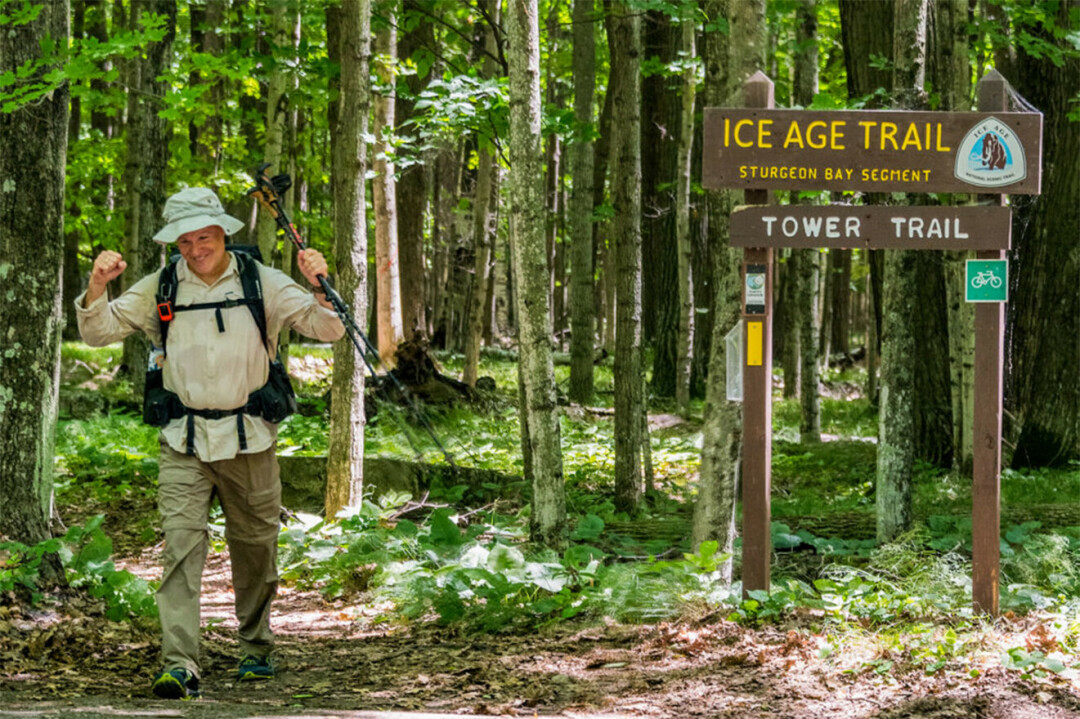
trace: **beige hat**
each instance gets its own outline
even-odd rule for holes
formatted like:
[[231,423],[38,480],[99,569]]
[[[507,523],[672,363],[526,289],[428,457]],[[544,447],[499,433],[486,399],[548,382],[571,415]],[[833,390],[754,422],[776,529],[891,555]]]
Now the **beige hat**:
[[206,227],[216,225],[222,227],[227,235],[232,235],[244,227],[243,222],[225,213],[221,203],[215,192],[207,188],[195,187],[185,189],[169,197],[165,205],[163,216],[167,224],[152,238],[159,243],[174,243],[181,235]]

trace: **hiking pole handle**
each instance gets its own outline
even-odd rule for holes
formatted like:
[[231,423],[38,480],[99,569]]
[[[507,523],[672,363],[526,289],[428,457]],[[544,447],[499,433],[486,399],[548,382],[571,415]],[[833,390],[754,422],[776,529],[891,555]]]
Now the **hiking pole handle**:
[[[276,224],[300,252],[308,247],[286,213],[282,204],[281,193],[291,185],[291,181],[286,174],[271,178],[265,173],[270,163],[263,163],[256,168],[255,177],[256,186],[248,190],[248,194],[252,196],[269,211]],[[321,288],[345,327],[346,331],[375,380],[379,378],[368,357],[369,352],[377,364],[385,367],[376,348],[357,325],[352,313],[341,297],[332,286],[325,275],[316,275]],[[451,456],[437,437],[434,428],[423,413],[416,406],[409,392],[392,372],[387,371],[387,375],[406,400],[450,465],[456,466]],[[361,346],[361,339],[366,349]]]

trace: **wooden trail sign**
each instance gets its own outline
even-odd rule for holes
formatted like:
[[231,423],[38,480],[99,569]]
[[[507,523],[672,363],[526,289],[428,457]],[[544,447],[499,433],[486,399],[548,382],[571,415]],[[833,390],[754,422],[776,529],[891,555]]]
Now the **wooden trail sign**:
[[951,113],[898,111],[811,111],[776,109],[706,108],[704,118],[703,184],[706,188],[840,190],[971,193],[992,191],[1013,194],[1039,194],[1041,176],[1042,113],[978,112]]
[[[746,206],[732,213],[732,245],[744,247],[743,323],[744,327],[742,506],[743,514],[742,592],[770,589],[772,301],[773,247],[845,247],[849,246],[976,249],[978,260],[1004,262],[1011,222],[1004,194],[980,195],[980,207],[829,207],[769,206],[769,188],[936,192],[943,191],[1039,194],[1041,172],[1041,113],[1006,113],[1008,83],[993,69],[977,84],[980,113],[810,112],[773,110],[773,83],[759,70],[745,85],[747,110],[706,108],[704,186],[743,188]],[[975,308],[975,371],[973,479],[973,604],[976,611],[997,615],[999,607],[1000,499],[1004,301],[979,302]],[[848,125],[862,131],[863,148],[849,148]],[[775,124],[787,120],[781,141],[789,147],[777,149]],[[794,152],[788,151],[797,140],[803,144]]]
[[994,206],[928,207],[771,205],[773,206],[736,206],[731,216],[731,247],[851,248],[892,249],[984,250],[1010,249],[1011,213],[1009,208]]

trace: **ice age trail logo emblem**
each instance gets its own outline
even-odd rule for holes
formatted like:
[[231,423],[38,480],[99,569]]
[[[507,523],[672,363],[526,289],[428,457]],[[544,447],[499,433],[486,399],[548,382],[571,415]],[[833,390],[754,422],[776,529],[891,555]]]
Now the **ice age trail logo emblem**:
[[1026,178],[1026,161],[1023,146],[1010,127],[996,118],[990,117],[971,128],[963,138],[957,152],[954,175],[959,179],[979,187],[1000,187],[1016,183]]

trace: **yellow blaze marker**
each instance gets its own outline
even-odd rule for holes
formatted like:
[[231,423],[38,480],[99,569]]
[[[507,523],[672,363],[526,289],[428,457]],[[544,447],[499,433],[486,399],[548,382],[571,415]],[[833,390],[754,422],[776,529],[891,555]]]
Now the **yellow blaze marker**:
[[761,366],[763,362],[763,322],[747,322],[747,366]]

